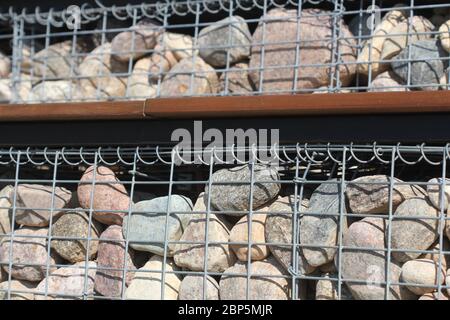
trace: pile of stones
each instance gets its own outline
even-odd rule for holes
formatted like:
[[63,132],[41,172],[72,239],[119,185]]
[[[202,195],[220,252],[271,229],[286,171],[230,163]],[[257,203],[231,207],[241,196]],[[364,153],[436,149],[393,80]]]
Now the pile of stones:
[[[188,35],[172,32],[152,21],[143,19],[127,30],[106,38],[103,42],[94,41],[80,37],[75,44],[70,40],[54,43],[32,55],[31,46],[24,42],[20,58],[20,74],[12,81],[10,58],[0,55],[0,100],[7,101],[13,100],[13,92],[17,93],[15,100],[22,102],[81,101],[182,96],[228,94],[246,95],[256,91],[269,93],[298,91],[316,93],[327,92],[330,86],[339,88],[338,92],[350,92],[352,87],[368,87],[370,91],[447,90],[447,70],[450,47],[450,11],[445,8],[435,8],[428,18],[418,15],[410,17],[408,11],[393,9],[384,13],[383,17],[372,29],[368,28],[368,15],[356,15],[346,23],[342,18],[339,23],[339,39],[332,42],[335,27],[333,12],[320,9],[303,9],[300,20],[296,9],[273,8],[263,16],[253,33],[244,19],[239,16],[232,16],[201,28],[196,39]],[[337,74],[336,79],[330,84],[330,74]],[[339,56],[334,58],[335,52],[339,52]],[[358,83],[354,82],[359,73]]]
[[[345,183],[331,179],[317,185],[311,195],[300,200],[293,194],[285,195],[279,169],[257,163],[253,169],[254,186],[250,185],[252,170],[247,165],[217,170],[195,202],[181,194],[159,197],[149,195],[138,201],[133,201],[123,183],[111,169],[103,166],[86,168],[74,193],[64,187],[19,183],[17,187],[7,186],[0,191],[0,258],[1,270],[0,297],[4,299],[79,299],[86,296],[90,299],[250,299],[292,299],[292,285],[298,285],[298,299],[438,299],[438,286],[444,287],[439,298],[447,300],[450,289],[444,289],[450,278],[447,256],[450,225],[440,213],[448,210],[450,195],[450,180],[446,182],[445,190],[440,189],[440,179],[431,179],[425,188],[383,175],[362,176]],[[293,244],[299,244],[299,250],[293,250]],[[294,275],[300,277],[292,283]]]

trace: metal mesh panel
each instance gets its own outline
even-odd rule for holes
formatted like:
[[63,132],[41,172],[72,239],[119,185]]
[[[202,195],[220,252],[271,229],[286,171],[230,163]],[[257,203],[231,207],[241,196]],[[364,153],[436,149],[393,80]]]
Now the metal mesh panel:
[[[1,291],[5,299],[336,299],[447,299],[446,268],[448,232],[446,211],[448,206],[447,176],[448,146],[358,145],[299,145],[217,149],[200,148],[183,153],[178,149],[148,147],[35,149],[1,150],[2,191],[0,260],[2,267]],[[261,154],[267,151],[271,158],[262,159]]]
[[248,95],[284,93],[331,93],[377,91],[447,90],[448,72],[449,31],[446,22],[450,16],[450,3],[408,0],[400,4],[388,1],[289,1],[225,0],[220,1],[180,1],[149,4],[107,7],[97,1],[97,6],[72,6],[61,11],[55,10],[45,12],[26,10],[20,13],[8,12],[1,16],[13,26],[14,33],[11,77],[11,103],[117,100],[183,96]]

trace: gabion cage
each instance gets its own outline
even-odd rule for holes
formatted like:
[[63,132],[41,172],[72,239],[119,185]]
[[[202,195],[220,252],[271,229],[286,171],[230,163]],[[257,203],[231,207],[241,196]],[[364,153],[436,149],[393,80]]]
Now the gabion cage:
[[248,95],[284,93],[329,93],[427,90],[446,90],[448,86],[448,60],[450,48],[450,4],[437,1],[405,1],[399,4],[393,1],[284,1],[271,0],[207,1],[193,0],[189,1],[161,1],[151,4],[131,4],[124,6],[105,6],[98,0],[95,5],[71,6],[63,10],[42,11],[39,7],[34,10],[26,8],[20,12],[4,12],[0,18],[8,30],[0,41],[10,47],[2,61],[2,100],[14,103],[119,100],[187,96]]
[[[447,162],[450,157],[449,146],[357,145],[302,145],[298,144],[238,150],[234,148],[191,150],[189,161],[178,149],[146,147],[31,149],[2,150],[2,192],[0,261],[2,265],[2,294],[5,299],[292,299],[447,299],[448,219],[446,215],[448,200]],[[272,160],[261,160],[260,151],[268,151]],[[235,155],[239,152],[245,153],[246,160]]]

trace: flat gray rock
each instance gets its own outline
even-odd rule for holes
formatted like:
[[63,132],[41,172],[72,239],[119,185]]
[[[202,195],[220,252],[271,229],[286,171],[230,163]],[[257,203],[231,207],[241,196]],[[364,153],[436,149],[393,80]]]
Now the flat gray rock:
[[[417,90],[434,91],[439,90],[440,79],[443,77],[445,68],[444,62],[441,58],[448,56],[437,40],[419,40],[406,47],[395,59],[391,64],[393,71],[402,78],[406,84],[408,80],[408,60],[411,59],[411,64],[410,81],[411,85],[419,86],[411,89]],[[435,85],[431,87],[425,85]]]
[[[131,216],[124,216],[123,229],[124,238],[130,240],[130,246],[135,250],[151,252],[160,255],[164,254],[166,223],[166,216],[168,221],[167,236],[167,241],[178,241],[181,237],[191,217],[189,214],[175,212],[185,212],[192,211],[192,204],[191,200],[183,196],[177,195],[172,195],[170,201],[170,215],[167,211],[169,197],[167,196],[139,202],[134,205]],[[167,244],[167,255],[172,257],[175,244]]]
[[[211,204],[220,211],[248,211],[250,202],[251,169],[249,165],[245,165],[232,168],[222,169],[215,172],[212,177],[212,186],[210,191],[207,185],[205,188],[205,200],[209,192]],[[278,172],[275,168],[263,165],[255,164],[254,168],[253,203],[253,210],[261,207],[275,198],[278,194],[281,187],[279,183],[269,182],[280,180]],[[241,216],[245,214],[233,213],[231,214]],[[268,181],[267,183],[256,181]],[[235,182],[233,185],[229,182]]]
[[228,65],[231,65],[249,57],[251,44],[251,34],[247,25],[244,19],[238,16],[232,16],[216,22],[211,25],[204,28],[200,31],[198,38],[199,54],[206,62],[215,67],[223,67],[227,65],[227,60],[229,55]]
[[[335,183],[323,183],[314,191],[310,199],[309,206],[305,213],[310,213],[315,215],[304,215],[300,221],[300,243],[304,246],[311,245],[332,246],[336,246],[338,242],[339,226],[339,218],[341,194],[340,182],[334,179],[329,181]],[[304,256],[309,264],[316,267],[323,265],[333,260],[336,250],[335,248],[314,248],[302,247]],[[344,229],[347,225],[347,223],[345,215],[342,219]],[[345,202],[344,200],[342,209],[342,213],[346,213]]]

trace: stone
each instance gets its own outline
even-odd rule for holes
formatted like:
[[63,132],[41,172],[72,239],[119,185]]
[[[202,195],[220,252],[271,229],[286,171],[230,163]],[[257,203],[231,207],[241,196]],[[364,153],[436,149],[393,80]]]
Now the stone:
[[329,280],[332,279],[338,279],[338,274],[328,274],[328,273],[322,276],[323,278],[317,281],[316,286],[316,292],[315,299],[318,300],[353,300],[353,299],[351,294],[343,282],[341,282],[341,295],[340,299],[338,289],[339,284],[337,280]]
[[[323,183],[314,191],[310,199],[309,206],[305,213],[315,215],[305,215],[301,217],[299,230],[300,242],[303,246],[303,254],[308,263],[312,266],[317,267],[332,261],[336,252],[336,248],[320,248],[308,247],[308,245],[335,246],[338,244],[338,240],[340,220],[340,208],[341,196],[341,188],[340,183],[336,180],[328,180],[332,183]],[[342,218],[342,227],[345,229],[340,232],[345,232],[347,224],[345,215]],[[345,202],[343,202],[342,213],[346,213]],[[333,213],[336,216],[328,216]]]
[[[352,223],[348,229],[343,235],[343,240],[342,244],[346,247],[342,249],[340,270],[342,279],[346,284],[354,299],[359,300],[384,300],[386,287],[383,283],[386,282],[386,277],[387,259],[385,250],[385,241],[386,219],[367,217],[359,221]],[[396,285],[390,285],[388,300],[403,300],[416,299],[416,296],[404,287]],[[389,264],[389,277],[391,284],[400,282],[401,267],[398,264],[391,260]],[[335,263],[338,266],[339,260],[336,254]],[[356,282],[346,281],[346,279],[350,279],[354,281],[364,281],[362,282]]]
[[182,96],[186,96],[208,94],[213,94],[217,93],[219,86],[218,76],[213,68],[205,62],[198,55],[193,58],[186,58],[179,61],[170,71],[165,77],[160,89],[160,95],[163,97]]
[[[130,284],[126,290],[125,295],[126,299],[131,300],[177,300],[181,283],[179,276],[173,272],[178,270],[171,259],[167,259],[166,263],[164,263],[163,258],[155,254],[144,266],[138,270]],[[164,297],[163,299],[161,290],[162,284],[162,277],[163,267],[166,272],[164,282]]]
[[[65,188],[56,186],[53,191],[53,186],[33,184],[20,184],[17,186],[16,203],[16,207],[15,219],[18,224],[27,226],[44,227],[49,225],[51,218],[54,223],[64,212],[61,209],[65,208],[70,202],[72,197],[72,192]],[[13,201],[15,189],[11,187],[9,197]]]
[[123,74],[128,73],[128,63],[124,63],[117,60],[111,55],[111,43],[106,43],[95,49],[88,55],[84,58],[79,67],[80,80],[79,82],[84,94],[84,98],[90,100],[115,98],[125,96],[127,80]]
[[361,37],[361,41],[366,41],[367,37],[372,35],[372,29],[375,31],[379,23],[376,18],[376,15],[372,15],[371,13],[367,13],[363,12],[362,15],[356,14],[351,20],[349,24],[349,28],[352,34],[356,37]]
[[357,69],[360,74],[369,75],[369,69],[373,79],[379,74],[382,73],[388,69],[389,65],[386,63],[379,62],[381,59],[381,55],[384,43],[388,36],[396,26],[406,20],[406,13],[400,10],[393,10],[388,12],[374,30],[373,36],[364,42],[363,48],[359,54],[357,60],[358,64]]
[[[231,168],[227,168],[219,170],[213,173],[212,178],[212,186],[210,191],[208,186],[204,187],[206,196],[210,193],[210,199],[212,206],[221,211],[248,211],[250,202],[251,179],[252,171],[250,165],[244,165]],[[277,169],[275,167],[258,164],[255,164],[253,170],[253,195],[252,206],[253,210],[257,209],[267,204],[277,196],[281,188],[280,184],[275,182],[271,183],[270,181],[277,181],[280,179]],[[228,213],[229,215],[242,216],[246,213]],[[231,184],[228,182],[239,182],[239,184]],[[270,182],[257,182],[259,181],[268,181]]]
[[13,94],[11,86],[11,80],[8,78],[3,78],[5,79],[0,79],[0,102],[5,103],[10,103],[10,102],[12,99]]
[[223,67],[230,66],[235,63],[243,60],[249,57],[252,37],[246,21],[241,16],[231,16],[213,23],[200,31],[198,37],[199,55],[208,63],[214,67]]
[[157,92],[157,86],[149,82],[149,71],[152,64],[152,57],[145,57],[138,60],[134,65],[132,73],[128,79],[128,83],[127,96],[136,99],[145,99],[155,97]]
[[33,40],[28,40],[30,41],[23,40],[22,43],[22,50],[20,51],[21,55],[19,58],[20,64],[20,72],[29,75],[33,72],[33,69],[34,65],[33,58],[37,52],[41,51],[45,47],[38,42]]
[[[266,243],[265,234],[265,227],[267,215],[268,207],[265,208],[252,213],[251,224],[251,229],[250,231],[252,244],[250,252],[250,260],[264,260],[269,254],[269,250],[265,244],[256,244],[258,243]],[[231,230],[230,235],[229,242],[240,242],[249,243],[249,233],[248,229],[250,224],[248,219],[248,215],[244,215]],[[248,252],[248,245],[242,244],[231,244],[230,246],[233,250],[240,261],[247,261],[249,257]]]
[[[111,42],[114,38],[116,36],[121,32],[119,31],[115,31],[115,29],[123,30],[130,27],[130,23],[129,19],[120,20],[113,17],[112,15],[108,14],[106,19],[98,19],[96,27],[92,32],[92,38],[94,45],[98,47],[102,45],[106,42]],[[108,32],[104,32],[105,29]]]
[[[427,190],[427,194],[429,199],[434,207],[439,210],[441,209],[440,195],[441,191],[441,186],[442,178],[434,178],[428,181]],[[445,186],[443,194],[443,202],[442,200],[443,211],[446,212],[448,208],[448,206],[450,199],[450,179],[446,179],[445,182]]]
[[122,232],[122,227],[117,225],[110,225],[100,236],[98,248],[97,263],[98,268],[95,277],[95,285],[94,287],[97,292],[106,297],[121,297],[122,291],[122,286],[124,277],[122,270],[113,270],[103,269],[101,268],[124,269],[126,266],[125,283],[125,288],[131,281],[134,275],[133,271],[137,268],[136,267],[132,259],[132,249],[129,247],[126,256],[125,243]]
[[[78,198],[80,206],[85,209],[91,209],[91,194],[94,192],[92,206],[94,219],[102,223],[110,225],[115,224],[121,225],[124,216],[126,215],[130,208],[130,199],[124,185],[120,183],[119,179],[117,178],[112,170],[103,166],[99,166],[94,172],[94,166],[87,168],[80,180],[77,191]],[[126,211],[124,212],[107,212],[112,210],[121,211]],[[94,175],[95,173],[95,186],[93,186]],[[103,184],[98,184],[99,181]]]
[[[440,250],[440,246],[439,239],[437,239],[435,243],[430,247],[426,250],[428,251],[432,251],[429,253],[425,253],[419,256],[420,259],[427,259],[432,260],[439,264],[440,263],[443,269],[447,271],[447,266],[450,266],[449,262],[450,256],[450,255],[443,253],[450,251],[450,244],[448,240],[449,239],[443,238],[442,240],[443,244],[442,248],[444,249]],[[440,259],[440,252],[443,251],[441,257]]]
[[[3,237],[0,246],[0,261],[3,265],[3,270],[11,274],[12,278],[19,280],[34,281],[40,281],[45,277],[47,269],[47,263],[50,269],[50,273],[57,268],[52,267],[56,262],[52,254],[47,261],[48,254],[47,247],[47,242],[48,232],[47,228],[25,227],[14,231],[12,250],[12,264],[11,271],[9,270],[10,244],[10,237]],[[29,265],[31,264],[39,264],[37,265]]]
[[[203,192],[198,198],[193,209],[194,212],[183,234],[180,239],[180,242],[198,242],[198,244],[192,243],[180,243],[175,245],[174,262],[180,267],[195,271],[204,271],[205,247],[206,214],[205,197]],[[231,225],[225,221],[222,216],[209,213],[208,228],[208,242],[217,242],[217,244],[208,244],[208,254],[206,270],[209,272],[222,272],[234,264],[236,258],[228,243]]]
[[164,48],[171,51],[174,57],[179,61],[186,58],[191,58],[196,55],[198,55],[198,49],[194,49],[193,38],[189,35],[181,34],[169,32],[163,32],[159,37],[158,43]]
[[[292,258],[292,216],[294,209],[294,202],[295,198],[293,196],[280,198],[270,205],[269,210],[272,214],[267,217],[265,229],[265,235],[266,241],[271,252],[286,271],[289,270],[293,263]],[[311,274],[316,268],[310,265],[306,260],[303,254],[303,248],[298,248],[297,252],[298,274]],[[300,218],[302,213],[308,209],[308,200],[302,200],[301,204],[301,208],[298,208],[298,218]],[[285,243],[287,246],[279,245],[270,245],[270,243]]]
[[6,55],[4,53],[0,52],[0,78],[4,78],[8,77],[11,71],[11,62],[10,58]]
[[[10,209],[11,205],[10,196],[11,191],[15,188],[11,185],[6,185],[0,192],[0,234],[5,235],[11,232],[11,226]],[[16,215],[17,213],[17,208],[16,210]]]
[[[77,211],[69,211],[60,217],[52,226],[52,239],[51,246],[58,254],[58,255],[72,263],[80,262],[86,260],[86,253],[89,260],[94,258],[98,249],[98,239],[101,232],[101,225],[93,219],[89,224],[89,216],[85,212]],[[62,239],[64,238],[89,239],[89,236],[91,240],[76,240]]]
[[391,63],[392,69],[404,82],[408,82],[409,67],[408,60],[410,59],[411,68],[410,77],[410,85],[415,86],[413,90],[435,91],[439,89],[440,80],[444,73],[445,68],[443,58],[448,56],[437,41],[433,40],[421,40],[413,43],[402,51]]
[[439,34],[438,36],[440,40],[441,45],[446,52],[450,53],[450,20],[448,20],[440,26],[439,30]]
[[[35,300],[73,300],[75,299],[82,300],[86,284],[86,294],[91,297],[94,293],[94,282],[97,264],[91,260],[87,263],[84,261],[75,264],[62,267],[51,273],[48,278],[41,281],[36,288]],[[45,295],[46,282],[48,286],[47,297]],[[86,273],[86,268],[87,270],[87,276]]]
[[[0,300],[34,300],[34,290],[36,285],[32,282],[20,280],[11,280],[10,284],[8,281],[0,283],[0,290],[5,290],[7,291],[0,291]],[[7,290],[11,290],[10,291],[10,296],[8,299],[8,294]]]
[[[409,260],[402,266],[401,277],[401,282],[407,284],[406,287],[412,292],[417,295],[422,295],[426,293],[431,293],[436,290],[436,286],[444,283],[446,277],[444,269],[441,269],[440,279],[438,279],[438,265],[434,261],[426,259]],[[421,285],[416,287],[415,284]]]
[[238,63],[234,65],[233,64],[232,69],[236,69],[234,71],[222,72],[222,73],[219,79],[220,84],[220,92],[226,94],[233,94],[243,95],[250,94],[255,91],[255,87],[249,75],[248,69],[249,67],[247,63]]
[[203,276],[197,275],[188,275],[183,278],[180,286],[178,300],[219,300],[219,285],[215,279],[210,276],[207,276],[206,281],[206,292],[205,299],[203,299],[204,284],[204,280]]
[[385,71],[377,76],[372,82],[370,86],[369,92],[405,92],[409,90],[402,81],[394,72],[390,71]]
[[25,103],[28,101],[29,97],[32,87],[32,77],[26,74],[20,74],[16,81],[13,81],[12,74],[9,78],[0,79],[0,101],[7,103]]
[[[333,17],[332,12],[318,9],[302,9],[300,21],[297,20],[298,9],[290,9],[276,8],[270,10],[260,21],[253,35],[252,42],[250,65],[250,76],[257,89],[263,92],[273,92],[292,91],[294,84],[295,70],[292,66],[297,64],[306,65],[331,64],[332,49]],[[339,76],[340,86],[344,87],[350,84],[356,71],[356,41],[342,19],[340,19],[340,31],[341,39],[337,44],[340,55]],[[298,67],[297,81],[295,90],[319,88],[330,84],[330,74],[337,71],[334,66],[303,66]],[[300,45],[296,46],[297,36],[301,39]],[[264,62],[260,59],[264,48]],[[262,71],[258,70],[262,67],[266,68]],[[297,60],[297,47],[299,51]],[[262,83],[259,82],[262,76]],[[260,45],[264,43],[273,43]]]
[[[80,61],[80,58],[76,56],[72,56],[72,45],[73,43],[70,39],[65,41],[56,43],[51,45],[36,53],[33,57],[33,75],[39,78],[44,78],[48,80],[65,79],[76,76],[78,73],[78,65]],[[80,51],[76,51],[77,55]]]
[[176,65],[178,61],[171,51],[164,49],[161,45],[157,45],[151,57],[151,63],[148,70],[148,78],[151,83],[156,84],[160,81],[162,81],[168,72]]
[[438,295],[438,292],[435,292],[431,293],[426,293],[419,298],[418,300],[449,300],[449,298],[447,294],[443,292],[442,291],[441,295]]
[[435,27],[428,19],[422,16],[413,16],[401,22],[392,29],[384,41],[381,56],[381,60],[390,60],[396,56],[410,43],[419,40],[425,40],[430,39],[433,37],[432,33]]
[[27,103],[59,102],[64,102],[78,100],[82,98],[83,94],[82,89],[71,81],[65,80],[59,80],[55,81],[47,81],[41,82],[32,88],[29,94]]
[[[249,293],[248,300],[288,300],[289,288],[290,284],[288,278],[281,277],[284,275],[281,267],[276,260],[270,259],[260,261],[256,261],[252,262],[250,267],[251,277],[249,281]],[[235,265],[227,269],[222,275],[219,284],[220,289],[219,292],[221,300],[247,300],[247,276],[245,276],[249,271],[247,268],[247,262],[238,261]],[[230,275],[232,274],[243,274],[241,275]]]
[[136,60],[148,54],[150,50],[154,48],[157,43],[157,39],[162,30],[159,26],[152,23],[139,23],[134,26],[130,27],[129,31],[125,31],[121,32],[114,37],[111,42],[111,51],[114,58],[122,62],[127,62],[131,59]]
[[[163,256],[165,249],[167,245],[167,256],[173,256],[175,247],[175,244],[165,242],[179,241],[192,216],[186,213],[192,211],[192,203],[190,199],[186,197],[178,195],[172,195],[170,199],[170,204],[169,215],[167,212],[167,208],[169,197],[167,196],[155,198],[151,200],[143,201],[136,203],[133,207],[132,215],[124,218],[123,230],[124,238],[128,240],[132,248],[136,250],[150,252]],[[166,219],[167,221],[167,231],[166,228]]]
[[[439,220],[436,220],[439,214],[437,211],[426,198],[410,198],[401,203],[395,212],[391,225],[391,248],[399,250],[426,250],[435,242],[438,237],[438,230]],[[405,262],[419,257],[421,254],[416,252],[396,251],[392,253],[392,257],[399,262]],[[388,234],[386,234],[386,241],[388,241]],[[413,219],[410,217],[422,217]]]
[[[389,203],[390,177],[385,175],[373,175],[371,176],[365,176],[357,178],[347,183],[346,190],[346,194],[351,212],[358,214],[387,214],[389,210]],[[425,191],[420,186],[397,184],[404,182],[394,177],[393,183],[392,202],[392,207],[393,213],[403,201],[413,197],[425,197],[426,195]]]

